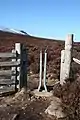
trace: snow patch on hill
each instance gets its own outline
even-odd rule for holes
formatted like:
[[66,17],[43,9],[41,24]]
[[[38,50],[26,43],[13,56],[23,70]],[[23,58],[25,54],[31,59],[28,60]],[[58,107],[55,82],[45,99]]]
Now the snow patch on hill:
[[22,30],[18,30],[14,29],[11,28],[10,30],[10,28],[0,27],[0,31],[7,32],[11,33],[24,35],[29,35],[27,33]]

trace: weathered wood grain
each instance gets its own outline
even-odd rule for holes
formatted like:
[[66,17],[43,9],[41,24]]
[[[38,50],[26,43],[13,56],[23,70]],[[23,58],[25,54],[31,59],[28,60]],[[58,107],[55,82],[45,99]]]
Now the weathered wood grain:
[[0,62],[0,67],[15,67],[20,65],[20,62],[18,61],[14,62],[10,61],[12,62]]
[[[63,62],[61,62],[61,71],[60,72],[61,74],[60,74],[61,76],[60,76],[60,84],[63,85],[63,83],[66,83],[66,81],[64,80],[69,79],[71,77],[71,65],[72,65],[72,51],[73,51],[73,34],[69,34],[67,37],[65,41],[65,51],[64,51],[64,55],[63,54],[61,54],[62,56],[61,56],[61,59],[64,59],[64,63]],[[64,56],[64,58],[62,58]],[[62,61],[63,61],[63,60]]]
[[0,76],[7,76],[16,75],[16,71],[8,70],[0,70]]
[[79,60],[75,58],[73,58],[73,61],[77,63],[78,64],[80,64],[80,60]]
[[6,93],[9,92],[15,91],[15,85],[13,86],[11,86],[7,87],[9,86],[4,86],[0,87],[0,94]]
[[6,79],[1,78],[3,79],[0,78],[0,86],[7,85],[11,85],[15,84],[15,80],[8,79],[4,78]]
[[0,58],[16,58],[16,53],[0,53]]

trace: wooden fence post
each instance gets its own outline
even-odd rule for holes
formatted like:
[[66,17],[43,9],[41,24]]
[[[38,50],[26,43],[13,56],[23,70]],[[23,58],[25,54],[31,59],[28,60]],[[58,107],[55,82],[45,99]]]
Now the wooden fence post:
[[[65,80],[70,78],[71,74],[71,69],[72,57],[73,43],[73,34],[69,34],[66,39],[65,42],[65,50],[64,57],[65,55],[64,64],[61,62],[61,72],[60,70],[61,74],[59,74],[63,76],[60,76],[60,83],[62,86],[64,82],[65,84]],[[62,54],[61,53],[61,55],[62,55]],[[62,58],[62,57],[61,56],[61,58]]]
[[64,72],[65,68],[65,65],[64,67],[65,63],[65,50],[62,50],[61,53],[61,61],[60,74],[60,83],[62,86],[65,82],[64,80],[64,76],[65,70]]
[[[16,73],[14,77],[14,75],[11,76],[11,80],[14,80],[15,82],[15,90],[17,90],[17,84],[16,86],[17,78],[17,67],[12,67],[11,69],[12,73],[15,72]],[[12,50],[12,52],[14,55],[15,53],[17,58],[17,55],[15,50]],[[16,61],[16,58],[11,60],[14,62]]]
[[20,91],[22,89],[20,88],[24,88],[22,87],[27,88],[27,52],[25,51],[27,51],[25,46],[23,44],[17,43],[15,45],[15,49],[20,56],[20,59],[17,59],[17,61],[20,61],[20,67],[17,68],[18,73],[19,71],[19,77],[18,75],[17,80],[19,80],[19,86],[18,87]]
[[27,88],[27,50],[25,45],[23,44],[21,44],[21,62],[20,75],[20,89],[24,87],[26,90]]
[[[20,57],[21,57],[21,48],[21,44],[19,43],[15,43],[15,50],[18,54],[19,56],[20,54]],[[19,80],[18,84],[19,83],[19,85],[17,85],[17,87],[20,91],[20,86],[19,88],[20,84],[20,67],[17,67],[17,72],[18,70],[19,74],[17,77],[18,82]],[[21,59],[22,58],[17,59],[17,61],[21,62]]]

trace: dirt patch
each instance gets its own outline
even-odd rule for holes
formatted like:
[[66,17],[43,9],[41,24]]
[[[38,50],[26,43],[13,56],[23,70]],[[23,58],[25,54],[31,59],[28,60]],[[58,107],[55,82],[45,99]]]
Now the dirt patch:
[[42,98],[40,97],[36,98],[30,94],[30,90],[29,92],[24,92],[22,89],[22,91],[18,93],[13,96],[3,97],[0,98],[0,120],[12,120],[15,116],[17,117],[13,120],[43,120],[41,119],[46,120],[53,120],[49,115],[48,117],[45,113],[45,110],[48,106],[50,102],[50,99],[46,98]]

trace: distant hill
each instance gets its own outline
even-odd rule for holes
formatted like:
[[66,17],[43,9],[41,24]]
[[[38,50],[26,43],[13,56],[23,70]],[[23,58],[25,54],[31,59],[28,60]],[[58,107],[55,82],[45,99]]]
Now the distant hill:
[[[47,73],[51,73],[56,74],[52,77],[54,78],[54,77],[59,79],[60,66],[61,54],[61,50],[64,49],[64,41],[52,39],[43,38],[39,38],[34,36],[26,35],[28,34],[23,31],[23,30],[18,33],[19,32],[12,32],[9,30],[11,32],[8,32],[8,30],[0,30],[0,52],[3,51],[3,52],[10,51],[14,48],[14,44],[17,42],[24,43],[26,46],[28,50],[28,71],[32,71],[34,73],[39,73],[39,53],[42,48],[44,54],[44,49],[48,48],[47,49],[47,54],[48,52],[47,61]],[[73,56],[79,59],[80,59],[80,43],[78,42],[79,43],[74,43],[73,49],[74,48],[73,52]],[[74,67],[75,65],[76,69],[74,69],[76,72],[80,73],[80,66],[74,63]],[[77,71],[75,70],[77,69]],[[24,34],[21,34],[22,33]]]
[[0,31],[7,32],[11,33],[24,35],[28,35],[25,31],[21,30],[12,29],[3,27],[0,27]]

